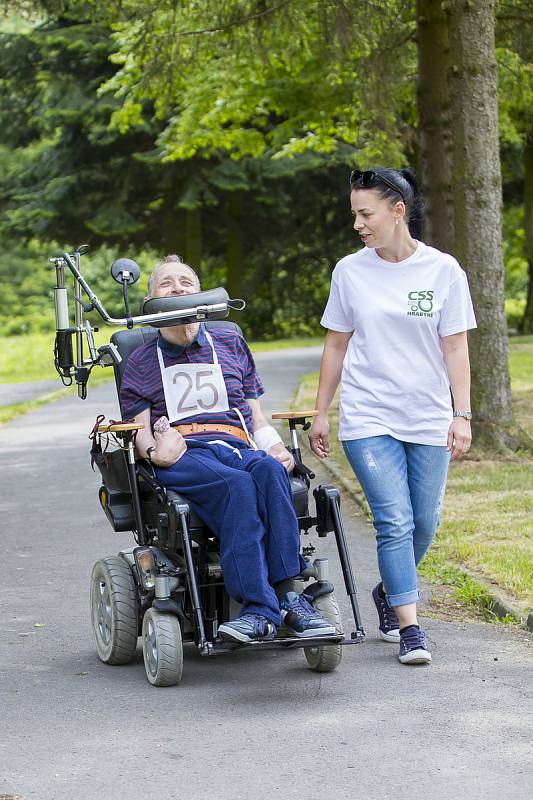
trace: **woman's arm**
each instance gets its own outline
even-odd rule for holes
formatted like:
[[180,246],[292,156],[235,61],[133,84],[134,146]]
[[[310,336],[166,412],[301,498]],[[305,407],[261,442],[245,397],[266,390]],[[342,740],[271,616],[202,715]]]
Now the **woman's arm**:
[[[467,335],[466,331],[443,337],[442,342],[443,354],[453,398],[455,410],[470,411],[470,368]],[[470,422],[462,417],[454,417],[448,433],[448,449],[452,451],[451,461],[455,461],[470,449],[472,438]]]
[[327,413],[330,405],[340,381],[343,363],[349,341],[353,332],[344,333],[328,330],[324,346],[320,369],[319,385],[316,400],[316,408],[319,413],[314,419],[309,435],[310,447],[319,458],[326,458],[329,454],[329,424],[327,418]]

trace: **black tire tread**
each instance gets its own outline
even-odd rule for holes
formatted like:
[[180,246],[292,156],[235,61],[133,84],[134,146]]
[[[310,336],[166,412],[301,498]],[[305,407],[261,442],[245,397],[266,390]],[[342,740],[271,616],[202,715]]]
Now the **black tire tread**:
[[[183,663],[183,648],[180,628],[178,620],[174,617],[160,613],[150,608],[146,613],[143,623],[143,654],[147,677],[151,684],[158,687],[173,686],[179,684],[182,675]],[[147,614],[151,614],[152,619],[157,629],[158,661],[158,667],[156,676],[150,675],[144,648],[144,632]]]
[[102,650],[98,645],[99,640],[93,624],[93,630],[97,643],[98,656],[105,663],[112,665],[122,665],[130,662],[134,656],[137,644],[138,630],[137,594],[132,573],[126,562],[119,556],[109,556],[96,563],[93,569],[92,580],[96,579],[98,574],[104,578],[108,584],[111,603],[114,613],[113,636],[109,652]]
[[[333,672],[338,666],[342,659],[342,647],[340,644],[326,647],[312,648],[305,648],[304,651],[306,659],[310,668],[314,671],[322,673]],[[334,592],[330,594],[320,597],[315,601],[314,606],[328,621],[335,625],[336,632],[342,634],[343,632],[342,622],[338,602]]]

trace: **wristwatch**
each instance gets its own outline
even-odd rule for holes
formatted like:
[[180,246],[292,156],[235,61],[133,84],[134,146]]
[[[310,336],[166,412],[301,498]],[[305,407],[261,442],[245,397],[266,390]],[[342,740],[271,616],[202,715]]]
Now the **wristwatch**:
[[472,418],[472,412],[470,411],[461,411],[455,410],[453,413],[453,417],[462,417],[466,419],[467,420],[471,420]]
[[157,448],[154,446],[149,446],[151,447],[147,448],[146,456],[149,462],[153,464],[152,459],[151,457],[153,451],[154,452]]

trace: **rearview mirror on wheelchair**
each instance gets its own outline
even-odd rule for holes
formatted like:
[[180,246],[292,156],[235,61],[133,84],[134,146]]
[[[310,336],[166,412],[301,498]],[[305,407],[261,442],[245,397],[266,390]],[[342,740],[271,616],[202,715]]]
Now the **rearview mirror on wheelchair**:
[[[289,424],[290,444],[287,448],[295,461],[287,490],[300,534],[305,536],[300,558],[301,571],[293,578],[312,614],[328,622],[327,636],[273,627],[272,635],[256,639],[221,635],[234,615],[239,598],[228,594],[222,563],[220,537],[187,492],[176,491],[162,480],[162,472],[146,457],[140,457],[136,439],[145,435],[145,425],[136,418],[107,422],[100,416],[92,432],[91,458],[103,477],[98,500],[114,531],[131,531],[136,545],[96,561],[91,576],[91,619],[99,659],[110,665],[125,664],[133,659],[141,636],[146,673],[150,683],[158,687],[179,684],[182,675],[184,646],[196,647],[203,657],[227,654],[242,649],[266,650],[303,648],[309,668],[318,672],[331,672],[340,664],[343,647],[364,640],[356,588],[341,516],[339,490],[324,483],[313,488],[313,504],[308,496],[314,474],[303,462],[296,428],[307,428],[314,411],[291,411],[272,415]],[[131,354],[158,341],[159,329],[200,323],[215,353],[212,338],[240,328],[227,319],[231,310],[244,310],[244,300],[230,299],[224,288],[152,296],[144,302],[141,315],[132,315],[127,289],[139,279],[140,269],[132,259],[120,258],[111,267],[112,276],[122,287],[125,315],[119,319],[111,317],[83,276],[80,263],[85,246],[51,259],[56,271],[55,303],[56,315],[55,366],[64,384],[77,384],[79,397],[85,399],[92,369],[112,366],[118,394]],[[346,591],[355,624],[354,631],[345,635],[333,584],[329,581],[328,559],[316,556],[317,546],[307,538],[313,530],[320,540],[333,532]],[[109,343],[96,347],[91,324],[83,315],[95,310],[107,325],[123,328],[112,335]],[[73,275],[74,325],[70,324],[67,277]],[[199,426],[194,423],[175,427],[190,430],[189,444]],[[221,430],[232,426],[206,424],[200,428]],[[229,445],[218,437],[208,445]]]

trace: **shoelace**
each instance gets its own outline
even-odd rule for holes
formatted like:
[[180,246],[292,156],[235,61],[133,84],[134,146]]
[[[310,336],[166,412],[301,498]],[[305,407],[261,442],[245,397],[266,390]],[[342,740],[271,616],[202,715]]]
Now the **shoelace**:
[[407,649],[418,648],[427,649],[425,635],[423,631],[416,629],[412,629],[401,635],[401,639],[402,645]]
[[290,608],[292,611],[305,619],[314,619],[321,615],[315,610],[309,602],[307,597],[303,594],[295,600],[289,603]]
[[263,633],[264,630],[267,624],[267,622],[259,618],[255,614],[247,613],[242,615],[237,619],[244,620],[250,624],[253,628],[255,632]]
[[388,604],[383,598],[379,597],[382,614],[384,623],[387,627],[391,628],[395,628],[399,627],[399,622],[396,613],[393,608],[388,605]]

